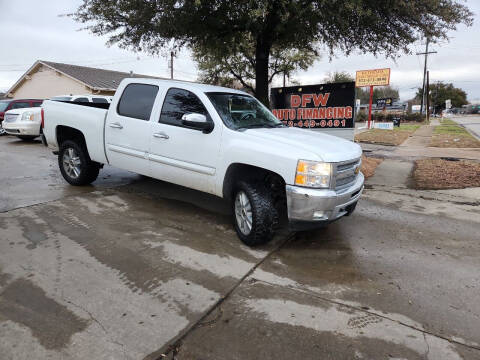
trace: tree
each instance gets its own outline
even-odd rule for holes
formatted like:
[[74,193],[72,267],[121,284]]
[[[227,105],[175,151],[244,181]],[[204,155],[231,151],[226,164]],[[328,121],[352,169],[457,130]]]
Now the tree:
[[[468,104],[466,92],[459,88],[455,88],[452,83],[447,83],[439,82],[430,85],[430,93],[431,103],[434,108],[438,111],[444,110],[446,106],[445,101],[450,99],[453,107],[460,107],[464,105]],[[423,89],[419,88],[416,95],[416,99],[421,99],[422,95],[422,90]]]
[[336,72],[330,73],[323,79],[324,83],[333,83],[350,82],[355,81],[355,78],[349,73],[344,71],[342,72],[334,71]]
[[110,35],[109,43],[136,50],[157,53],[174,42],[176,46],[200,46],[204,50],[215,54],[224,51],[228,53],[246,38],[251,39],[255,54],[255,89],[257,98],[267,104],[270,57],[274,49],[313,51],[317,44],[323,44],[330,52],[341,51],[348,54],[355,50],[394,57],[400,51],[410,53],[409,46],[421,35],[429,37],[431,42],[447,39],[449,31],[455,30],[457,23],[472,24],[473,14],[460,0],[425,0],[409,1],[387,0],[382,1],[362,0],[329,1],[317,0],[265,0],[261,1],[247,0],[144,0],[85,0],[72,16],[76,20],[87,25],[87,29],[98,35]]
[[[379,99],[384,98],[388,98],[399,99],[399,93],[398,89],[393,87],[389,85],[390,86],[382,86],[374,87],[373,98],[373,104]],[[365,104],[369,102],[370,94],[370,89],[366,87],[364,88],[357,88],[357,96],[361,101],[361,103]]]
[[[235,82],[239,83],[244,88],[254,94],[256,94],[254,83],[256,63],[254,43],[251,39],[245,38],[242,42],[238,44],[228,52],[222,51],[220,52],[213,49],[206,49],[197,44],[192,47],[194,60],[197,62],[200,73],[199,80],[202,82],[224,86],[233,86]],[[293,50],[281,48],[273,48],[269,60],[269,67],[268,84],[271,84],[275,76],[285,74],[288,78],[297,71],[308,69],[319,56],[316,50]]]

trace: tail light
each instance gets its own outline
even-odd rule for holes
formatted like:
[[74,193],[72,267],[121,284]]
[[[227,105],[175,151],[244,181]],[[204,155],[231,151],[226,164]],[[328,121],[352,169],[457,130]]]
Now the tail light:
[[43,130],[44,126],[44,110],[45,109],[41,108],[41,127]]

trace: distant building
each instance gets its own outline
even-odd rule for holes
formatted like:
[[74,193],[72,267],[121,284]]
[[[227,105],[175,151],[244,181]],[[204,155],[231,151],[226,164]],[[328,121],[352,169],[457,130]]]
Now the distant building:
[[5,97],[12,98],[36,98],[43,99],[58,95],[69,94],[86,94],[113,95],[121,80],[128,77],[151,77],[149,76],[136,74],[95,68],[54,62],[38,60],[29,68],[7,92]]

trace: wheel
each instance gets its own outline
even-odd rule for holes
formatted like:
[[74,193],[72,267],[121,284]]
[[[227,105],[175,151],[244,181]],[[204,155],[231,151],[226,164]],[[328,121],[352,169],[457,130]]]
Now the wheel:
[[275,228],[278,221],[278,214],[272,198],[270,194],[264,185],[247,183],[242,181],[237,184],[232,202],[233,208],[234,225],[238,236],[247,246],[254,246],[264,244],[271,240],[275,232]]
[[27,141],[35,139],[35,138],[39,136],[22,135],[18,135],[17,137],[22,140]]
[[1,122],[0,124],[0,136],[5,135],[6,135],[6,131],[3,129],[2,124]]
[[59,167],[63,177],[69,184],[77,186],[90,184],[97,179],[100,167],[98,163],[91,161],[85,146],[81,145],[74,141],[68,140],[61,144],[58,156]]

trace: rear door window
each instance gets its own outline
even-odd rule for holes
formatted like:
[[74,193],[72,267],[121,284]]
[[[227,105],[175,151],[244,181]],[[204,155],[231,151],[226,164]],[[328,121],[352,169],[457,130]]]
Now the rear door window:
[[103,98],[92,98],[92,102],[95,103],[101,103],[108,104],[108,103],[107,99]]
[[183,89],[171,88],[166,95],[162,109],[159,122],[162,123],[178,126],[183,126],[181,122],[182,117],[184,114],[195,113],[203,114],[210,120],[208,112],[199,98],[193,93]]
[[88,98],[84,97],[82,97],[74,99],[74,102],[89,102]]
[[31,103],[31,107],[39,107],[41,106],[43,101],[36,101],[38,102],[33,102]]
[[147,121],[150,119],[151,112],[159,89],[157,86],[145,84],[129,84],[123,92],[117,108],[118,114],[124,116]]

